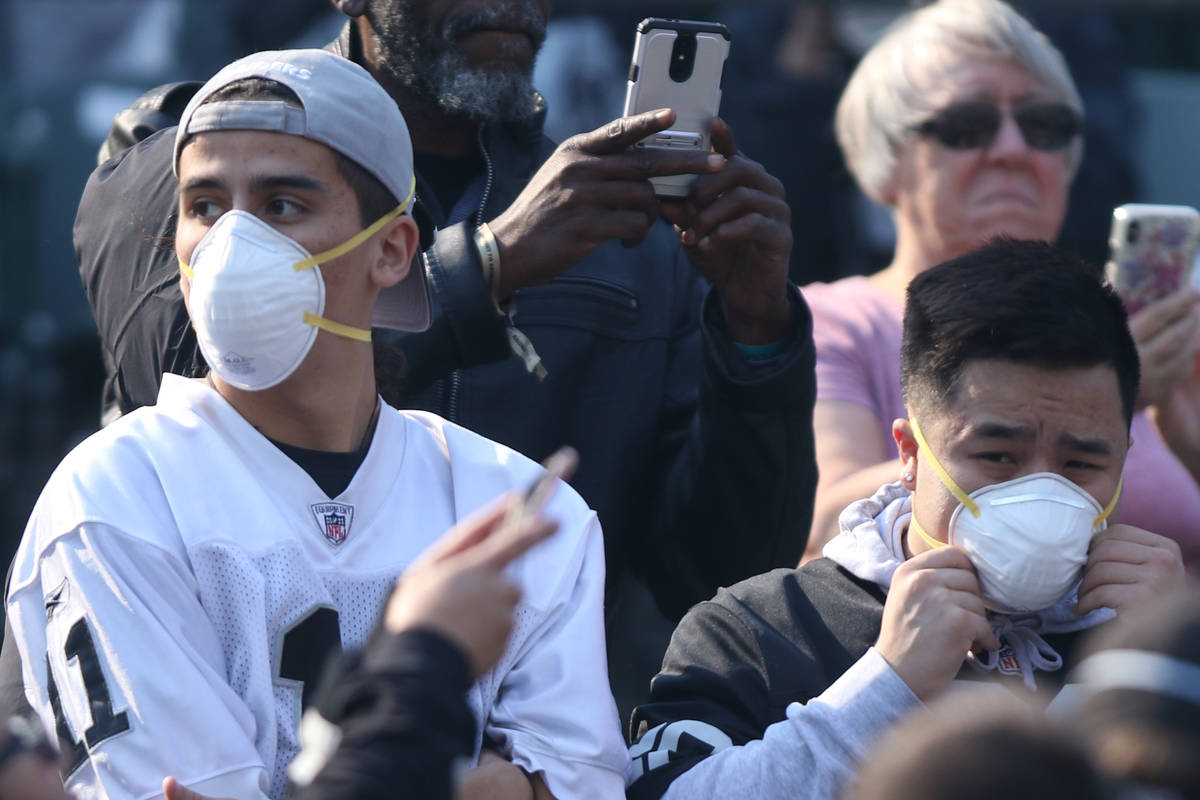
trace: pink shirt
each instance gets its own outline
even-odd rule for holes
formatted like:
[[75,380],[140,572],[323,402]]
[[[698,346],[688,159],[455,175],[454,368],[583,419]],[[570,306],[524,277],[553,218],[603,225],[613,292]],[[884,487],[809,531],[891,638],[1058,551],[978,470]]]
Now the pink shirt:
[[[812,313],[816,352],[817,402],[831,400],[856,403],[870,410],[880,421],[878,433],[887,453],[896,453],[890,432],[893,419],[906,417],[900,384],[900,357],[903,304],[873,286],[865,277],[854,276],[830,284],[818,283],[803,287],[803,293]],[[1200,562],[1200,488],[1158,434],[1145,412],[1135,414],[1131,428],[1132,444],[1125,462],[1123,495],[1115,517],[1117,521],[1167,536],[1179,542],[1186,563]]]

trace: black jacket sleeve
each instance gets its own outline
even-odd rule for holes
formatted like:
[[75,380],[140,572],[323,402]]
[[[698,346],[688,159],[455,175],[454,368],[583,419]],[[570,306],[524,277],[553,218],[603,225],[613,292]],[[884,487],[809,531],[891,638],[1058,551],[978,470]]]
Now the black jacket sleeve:
[[[0,646],[0,719],[6,719],[16,716],[28,716],[33,713],[24,692],[23,677],[19,651],[13,632],[10,618],[6,615],[4,623],[3,642]],[[14,563],[10,563],[6,575],[4,586],[4,598],[8,597],[8,589]]]
[[294,793],[294,800],[368,800],[394,798],[401,787],[405,796],[447,800],[453,796],[455,760],[472,755],[475,724],[464,697],[471,680],[465,655],[444,637],[429,630],[420,629],[375,637],[364,653],[344,654],[327,676],[317,705],[321,715],[341,728],[341,738],[336,750],[311,784]]
[[816,388],[810,314],[798,290],[790,288],[791,326],[780,355],[765,364],[751,364],[724,334],[717,295],[711,289],[705,299],[700,327],[702,367],[699,397],[688,402],[685,386],[671,386],[668,398],[681,399],[677,406],[666,406],[660,442],[660,462],[668,477],[658,501],[656,534],[639,571],[666,615],[679,619],[692,604],[713,596],[717,589],[773,568],[798,564],[807,540],[817,476],[812,420]]
[[766,727],[773,722],[768,686],[767,664],[754,631],[724,605],[725,597],[697,605],[686,615],[674,633],[659,674],[652,682],[650,701],[635,710],[630,727],[632,770],[628,796],[632,800],[653,800],[663,795],[673,780],[716,751],[760,738]]
[[104,401],[106,411],[115,405],[124,413],[155,402],[163,371],[192,376],[204,368],[179,290],[178,267],[174,249],[175,211],[175,183],[170,164],[175,127],[152,135],[117,154],[94,171],[85,186],[75,219],[74,242],[83,286],[99,330],[107,369]]
[[[505,334],[506,320],[493,301],[490,289],[485,282],[478,252],[473,243],[473,224],[462,222],[439,230],[433,243],[424,253],[431,304],[432,320],[430,329],[418,334],[376,331],[377,373],[384,377],[379,382],[385,397],[391,404],[403,407],[436,379],[455,369],[500,361],[511,355]],[[377,356],[382,351],[390,351],[390,362],[404,365],[405,373],[396,380],[388,372],[393,368]],[[403,390],[394,393],[394,386]]]

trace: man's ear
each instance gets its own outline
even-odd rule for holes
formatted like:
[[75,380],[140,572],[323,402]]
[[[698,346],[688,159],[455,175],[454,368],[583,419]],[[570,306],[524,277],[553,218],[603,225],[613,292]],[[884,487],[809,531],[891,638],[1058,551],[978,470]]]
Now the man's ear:
[[364,14],[367,6],[367,0],[331,0],[333,6],[340,12],[349,17],[358,17]]
[[407,275],[410,269],[422,269],[421,263],[415,259],[419,252],[419,232],[416,222],[409,215],[402,215],[389,223],[381,232],[380,245],[380,256],[373,267],[372,276],[376,284],[382,288],[397,284]]
[[907,418],[898,418],[892,422],[892,433],[898,449],[900,463],[901,483],[910,490],[914,489],[918,461],[919,447],[913,434],[911,424]]

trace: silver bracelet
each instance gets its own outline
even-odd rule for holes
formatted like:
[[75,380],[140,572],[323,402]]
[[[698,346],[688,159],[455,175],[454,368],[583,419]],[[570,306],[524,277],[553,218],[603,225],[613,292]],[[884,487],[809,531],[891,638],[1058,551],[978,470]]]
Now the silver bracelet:
[[500,252],[498,243],[493,233],[487,223],[483,223],[474,229],[473,240],[481,258],[483,277],[491,291],[494,300],[499,303],[500,281]]

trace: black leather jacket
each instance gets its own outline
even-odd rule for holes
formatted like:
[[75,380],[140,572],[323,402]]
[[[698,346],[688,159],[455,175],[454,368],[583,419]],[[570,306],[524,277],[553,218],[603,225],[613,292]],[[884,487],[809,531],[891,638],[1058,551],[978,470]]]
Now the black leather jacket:
[[[663,611],[675,619],[723,585],[800,559],[810,526],[816,471],[811,420],[815,389],[809,311],[794,290],[792,324],[784,351],[766,365],[751,365],[721,332],[719,303],[685,258],[670,227],[660,222],[642,245],[630,250],[609,241],[551,283],[515,292],[509,319],[496,313],[470,232],[506,209],[555,146],[541,134],[541,116],[525,124],[486,126],[479,136],[487,167],[453,210],[441,210],[429,185],[417,175],[417,197],[440,230],[425,254],[434,308],[433,327],[420,335],[376,331],[380,393],[394,405],[428,409],[539,460],[563,443],[577,447],[582,460],[573,484],[599,515],[605,534],[610,590],[627,568],[643,579]],[[161,371],[192,373],[202,366],[178,291],[177,268],[170,242],[174,182],[169,171],[173,127],[142,140],[98,168],[85,187],[75,226],[75,244],[85,287],[98,323],[109,367],[108,395],[124,410],[154,402]],[[529,336],[549,372],[540,383],[509,350],[505,328],[510,323]],[[113,151],[137,137],[130,120],[146,127],[142,116],[118,118],[108,146]],[[348,27],[329,49],[360,61]],[[146,96],[171,99],[168,87]]]

